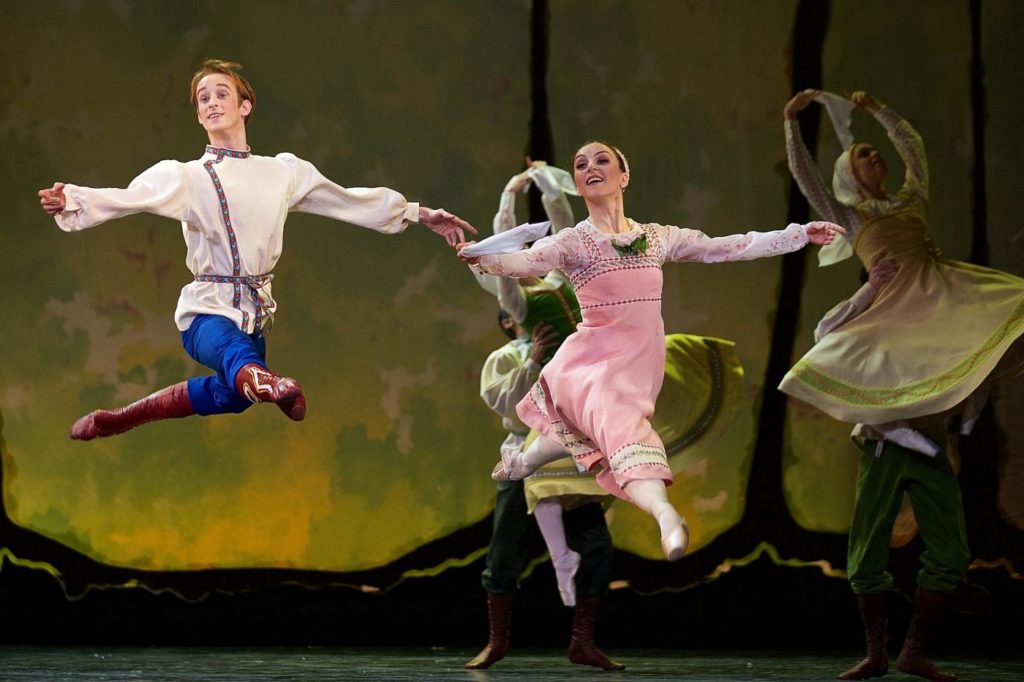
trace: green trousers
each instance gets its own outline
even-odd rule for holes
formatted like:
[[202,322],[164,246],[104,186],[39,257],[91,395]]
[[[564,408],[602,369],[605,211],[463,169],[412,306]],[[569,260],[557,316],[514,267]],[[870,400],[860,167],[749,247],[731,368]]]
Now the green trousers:
[[873,594],[889,590],[894,582],[887,568],[893,527],[905,492],[909,496],[925,547],[917,580],[918,586],[924,589],[946,593],[952,592],[964,577],[970,560],[961,495],[957,480],[944,452],[932,458],[886,441],[880,457],[875,456],[877,441],[865,441],[860,458],[853,518],[849,534],[847,569],[852,589],[855,594]]

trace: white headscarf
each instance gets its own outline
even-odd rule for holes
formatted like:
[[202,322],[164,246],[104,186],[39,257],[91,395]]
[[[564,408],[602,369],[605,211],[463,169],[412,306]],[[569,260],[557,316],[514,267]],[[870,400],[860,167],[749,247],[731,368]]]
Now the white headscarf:
[[[852,113],[856,106],[852,101],[829,92],[822,91],[814,99],[825,107],[837,137],[844,150],[835,162],[833,178],[833,192],[836,199],[845,205],[854,207],[862,201],[859,185],[854,177],[851,156],[852,149],[855,144],[855,139],[851,130]],[[818,251],[819,266],[823,267],[845,260],[853,255],[852,245],[846,236],[840,236]]]
[[835,162],[833,178],[833,194],[839,202],[852,207],[862,202],[860,187],[853,173],[851,154],[855,139],[851,131],[852,115],[855,105],[852,101],[831,93],[822,91],[814,99],[825,107],[837,137],[844,150]]
[[838,201],[848,206],[855,207],[863,201],[860,191],[860,186],[854,175],[851,153],[855,145],[851,145],[838,157],[835,163],[833,177],[833,194]]

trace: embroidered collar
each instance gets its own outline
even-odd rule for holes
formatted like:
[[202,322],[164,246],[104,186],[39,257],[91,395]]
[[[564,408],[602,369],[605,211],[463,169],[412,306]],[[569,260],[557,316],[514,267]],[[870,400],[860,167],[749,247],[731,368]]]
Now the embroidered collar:
[[250,150],[242,151],[219,147],[211,145],[207,145],[205,149],[205,153],[214,155],[218,157],[227,157],[239,159],[243,159],[248,158],[251,154]]
[[629,217],[626,222],[631,226],[630,230],[620,233],[611,233],[605,232],[592,223],[589,219],[582,221],[591,231],[608,238],[618,241],[629,240],[643,232],[642,226]]
[[610,241],[613,248],[622,258],[633,255],[642,255],[646,253],[648,248],[647,235],[642,226],[631,219],[627,218],[628,223],[631,227],[630,231],[619,233],[608,233],[601,230],[588,220],[584,222],[591,231]]

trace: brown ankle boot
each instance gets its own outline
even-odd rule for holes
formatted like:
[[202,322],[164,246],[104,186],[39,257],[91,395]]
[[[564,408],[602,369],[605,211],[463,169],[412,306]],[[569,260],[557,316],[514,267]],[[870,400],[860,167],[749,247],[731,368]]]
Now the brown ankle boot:
[[918,587],[915,593],[914,609],[904,646],[897,660],[897,668],[902,672],[931,680],[948,681],[956,680],[956,676],[938,670],[927,658],[927,641],[942,610],[944,598],[944,593],[922,589]]
[[580,597],[575,605],[569,652],[569,660],[574,663],[593,666],[606,670],[624,670],[626,666],[611,659],[595,646],[594,635],[601,602],[600,597]]
[[188,393],[186,381],[165,388],[126,406],[112,410],[96,410],[76,421],[70,432],[70,438],[78,440],[87,440],[119,434],[146,423],[164,419],[185,417],[195,414]]
[[485,669],[503,658],[508,649],[510,640],[510,629],[514,599],[514,594],[502,594],[488,593],[489,642],[477,656],[464,664],[465,669]]
[[250,363],[243,366],[236,375],[234,380],[235,390],[251,402],[275,402],[285,415],[296,421],[304,420],[306,412],[306,403],[299,382],[293,378],[285,377],[255,363]]
[[867,649],[866,657],[852,668],[837,676],[839,680],[857,680],[884,676],[888,670],[888,647],[887,597],[885,593],[859,595],[858,599],[862,621],[864,626]]

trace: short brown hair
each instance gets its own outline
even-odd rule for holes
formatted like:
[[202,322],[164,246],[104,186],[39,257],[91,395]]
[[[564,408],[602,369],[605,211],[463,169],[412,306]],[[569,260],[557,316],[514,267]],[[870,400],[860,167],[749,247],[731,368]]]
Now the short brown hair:
[[[204,77],[213,73],[220,73],[229,77],[234,84],[241,101],[248,100],[254,107],[255,101],[255,93],[250,83],[238,72],[244,67],[236,62],[217,59],[207,59],[202,62],[198,71],[193,75],[190,86],[190,102],[198,112],[197,88],[199,81]],[[252,114],[251,108],[249,113],[243,117],[243,121],[247,123]]]

